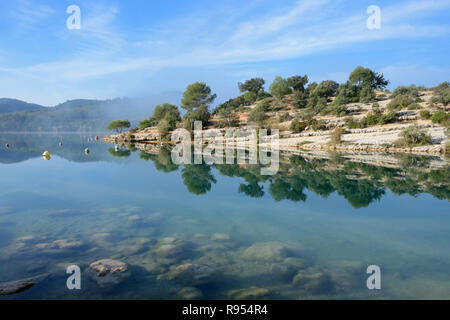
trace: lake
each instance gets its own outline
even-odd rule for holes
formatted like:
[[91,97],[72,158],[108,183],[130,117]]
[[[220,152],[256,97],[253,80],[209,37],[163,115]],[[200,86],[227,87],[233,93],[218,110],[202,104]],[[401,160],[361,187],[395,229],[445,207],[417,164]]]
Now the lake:
[[[45,274],[49,275],[29,289],[0,299],[343,299],[450,299],[450,171],[447,158],[434,156],[345,154],[323,153],[316,154],[300,153],[281,154],[279,170],[274,176],[262,176],[258,165],[174,165],[167,148],[158,148],[151,154],[132,146],[115,151],[113,145],[92,141],[88,135],[22,134],[2,134],[0,141],[0,283]],[[127,272],[102,278],[90,269],[90,264],[101,259],[113,259],[126,263]],[[81,270],[81,290],[68,290],[66,267],[77,264]],[[381,289],[369,290],[367,267],[377,265],[381,273]],[[52,158],[47,161],[40,155],[47,149]]]

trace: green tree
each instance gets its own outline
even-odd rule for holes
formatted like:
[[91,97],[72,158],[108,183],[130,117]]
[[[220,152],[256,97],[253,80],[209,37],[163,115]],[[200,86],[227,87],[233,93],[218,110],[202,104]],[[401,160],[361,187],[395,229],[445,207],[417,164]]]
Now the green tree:
[[352,72],[349,77],[349,81],[353,84],[358,86],[363,85],[369,85],[373,89],[381,89],[386,87],[389,83],[389,81],[385,79],[383,74],[377,73],[368,68],[365,68],[361,66],[357,66]]
[[183,97],[181,103],[181,107],[186,110],[191,111],[196,109],[202,106],[208,106],[216,99],[216,94],[212,94],[210,87],[203,82],[195,82],[195,83],[188,85],[184,93],[183,92]]
[[190,192],[197,195],[207,194],[206,193],[211,190],[212,183],[216,183],[217,182],[211,172],[211,167],[205,164],[198,165],[186,165],[182,170],[182,178],[185,185]]
[[308,82],[309,80],[307,75],[302,76],[296,75],[295,76],[289,77],[287,80],[290,87],[295,91],[304,92],[305,90],[305,86]]
[[332,80],[325,80],[318,85],[311,94],[318,97],[324,98],[328,98],[336,94],[337,89],[339,88],[339,84],[336,82]]
[[139,122],[139,127],[142,129],[153,126],[158,125],[163,119],[170,124],[171,127],[174,128],[177,122],[181,120],[180,113],[177,106],[168,103],[164,103],[155,107],[153,115],[148,119]]
[[120,132],[122,132],[124,128],[125,129],[130,128],[131,125],[129,121],[127,120],[115,120],[110,123],[107,128],[109,129],[107,130],[114,130],[119,133]]
[[249,80],[247,80],[243,83],[238,83],[239,90],[243,93],[248,91],[257,94],[261,91],[265,90],[264,89],[265,80],[261,78],[253,78]]
[[272,83],[269,88],[271,94],[279,99],[288,94],[292,93],[292,89],[290,88],[289,81],[279,76],[277,76]]

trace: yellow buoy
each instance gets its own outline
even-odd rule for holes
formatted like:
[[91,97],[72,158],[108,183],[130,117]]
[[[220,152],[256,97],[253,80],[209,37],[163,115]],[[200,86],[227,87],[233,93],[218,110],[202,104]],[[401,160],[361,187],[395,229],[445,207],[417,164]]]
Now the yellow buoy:
[[45,151],[42,155],[42,157],[46,160],[50,160],[50,153],[49,151]]

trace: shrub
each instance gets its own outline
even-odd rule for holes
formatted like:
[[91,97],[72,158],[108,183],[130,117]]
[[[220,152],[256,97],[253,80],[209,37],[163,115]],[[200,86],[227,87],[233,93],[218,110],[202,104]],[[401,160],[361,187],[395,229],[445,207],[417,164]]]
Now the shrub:
[[241,95],[242,101],[243,99],[243,104],[247,106],[250,105],[251,105],[256,101],[258,97],[257,93],[255,93],[251,91],[250,91]]
[[294,107],[299,109],[304,108],[307,106],[308,98],[307,100],[308,96],[305,92],[298,91],[295,91],[294,97],[294,101],[293,103]]
[[414,102],[413,100],[410,96],[406,95],[399,95],[388,104],[387,107],[390,110],[400,110],[407,107]]
[[419,104],[417,103],[413,103],[409,105],[407,109],[410,110],[417,110],[422,108],[423,107]]
[[434,124],[435,123],[444,124],[449,121],[449,115],[443,111],[441,110],[436,112],[431,116],[431,119]]
[[307,128],[308,124],[308,122],[306,121],[300,121],[296,118],[297,119],[292,120],[290,127],[291,130],[295,133],[299,133],[303,131]]
[[401,95],[406,95],[414,97],[419,97],[420,90],[424,90],[424,88],[422,87],[418,87],[414,85],[410,85],[412,86],[400,86],[395,89],[392,94],[393,99],[394,98]]
[[352,129],[363,128],[363,124],[358,121],[352,117],[349,117],[345,119],[345,125],[348,127],[346,128]]
[[426,110],[422,110],[421,112],[420,110],[420,117],[422,117],[424,119],[429,119],[431,118],[431,114],[430,111]]
[[376,95],[374,91],[369,85],[366,85],[362,87],[359,97],[360,97],[360,102],[364,103],[368,103],[373,101],[376,99]]
[[337,127],[331,134],[330,139],[330,144],[333,145],[341,144],[342,140],[342,137],[346,132],[345,128],[341,127]]
[[263,100],[257,107],[258,108],[261,110],[265,112],[269,111],[271,106],[270,105],[270,101],[267,99]]
[[430,144],[431,142],[431,137],[427,134],[426,130],[425,130],[416,124],[414,124],[404,129],[400,134],[401,137],[400,144],[405,145],[410,147],[413,146]]
[[263,109],[258,106],[259,107],[255,107],[250,113],[248,117],[249,120],[253,122],[256,122],[261,125],[268,117],[266,113]]
[[396,112],[394,111],[392,111],[386,114],[383,114],[379,117],[378,122],[378,124],[382,125],[395,122],[396,118]]
[[277,76],[272,83],[269,88],[271,94],[276,97],[280,99],[284,96],[288,94],[292,93],[292,89],[290,87],[289,82],[288,80],[281,77]]
[[287,112],[283,114],[279,117],[279,121],[281,122],[285,122],[288,121],[292,119],[292,116]]

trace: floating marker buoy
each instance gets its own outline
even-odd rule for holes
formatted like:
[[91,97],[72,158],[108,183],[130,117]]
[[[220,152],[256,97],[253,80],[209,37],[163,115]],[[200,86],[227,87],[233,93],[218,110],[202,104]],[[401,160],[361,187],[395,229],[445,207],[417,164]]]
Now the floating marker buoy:
[[50,153],[49,151],[45,151],[42,155],[42,157],[46,160],[50,160]]
[[85,154],[89,154],[90,151],[89,148],[87,148],[84,150]]
[[62,141],[61,143],[60,141],[58,145],[61,147],[63,145]]
[[119,150],[119,146],[116,145],[115,148],[115,152],[118,152]]
[[10,146],[7,142],[5,145],[5,149],[6,147],[8,149]]

